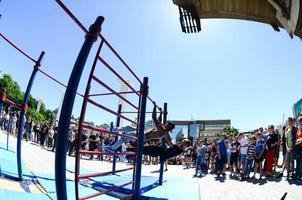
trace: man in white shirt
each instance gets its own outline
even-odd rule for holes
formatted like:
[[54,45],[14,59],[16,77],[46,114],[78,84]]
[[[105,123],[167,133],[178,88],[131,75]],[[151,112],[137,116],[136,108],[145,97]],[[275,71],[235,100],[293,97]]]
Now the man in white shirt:
[[[240,151],[241,157],[240,155],[240,160],[242,175],[244,174],[246,165],[247,156],[247,152],[249,141],[249,139],[242,133],[240,133],[238,137],[239,139],[240,147]],[[244,178],[243,175],[242,178]]]

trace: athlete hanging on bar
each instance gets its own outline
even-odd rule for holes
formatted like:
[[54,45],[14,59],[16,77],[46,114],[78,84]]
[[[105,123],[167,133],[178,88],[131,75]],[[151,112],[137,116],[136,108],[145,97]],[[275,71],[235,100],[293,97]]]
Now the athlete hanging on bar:
[[[182,142],[182,144],[178,145],[173,144],[172,139],[170,135],[170,131],[172,131],[175,127],[174,123],[169,122],[165,124],[161,124],[162,118],[162,112],[160,108],[160,112],[161,111],[159,116],[157,119],[157,114],[156,106],[154,103],[154,106],[152,114],[152,119],[154,123],[155,127],[155,128],[145,132],[144,137],[144,142],[145,142],[152,139],[156,139],[165,138],[170,147],[168,148],[157,146],[147,146],[143,147],[143,154],[148,155],[155,157],[160,156],[161,160],[165,160],[169,158],[174,157],[178,155],[183,152],[183,149],[185,145],[186,147],[186,142]],[[120,137],[120,138],[116,143],[111,146],[103,146],[103,150],[107,151],[114,152],[124,143],[132,140],[134,140],[127,137]],[[134,135],[133,133],[129,133],[128,135]]]

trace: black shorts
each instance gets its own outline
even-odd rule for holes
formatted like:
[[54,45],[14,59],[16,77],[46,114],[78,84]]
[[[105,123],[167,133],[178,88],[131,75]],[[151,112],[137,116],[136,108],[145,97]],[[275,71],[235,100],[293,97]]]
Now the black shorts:
[[222,164],[226,164],[227,162],[227,155],[221,155],[221,160]]
[[287,150],[285,145],[283,145],[282,148],[282,154],[284,158],[286,155]]
[[237,164],[239,156],[239,153],[231,153],[230,159],[230,163],[231,167],[233,164]]
[[143,154],[146,155],[150,155],[152,157],[157,157],[159,156],[161,161],[167,160],[167,159],[175,157],[183,152],[183,150],[179,147],[177,145],[173,145],[173,146],[168,148],[157,146],[149,146],[143,147]]
[[259,158],[255,158],[255,163],[260,163],[264,160],[264,156],[263,155]]

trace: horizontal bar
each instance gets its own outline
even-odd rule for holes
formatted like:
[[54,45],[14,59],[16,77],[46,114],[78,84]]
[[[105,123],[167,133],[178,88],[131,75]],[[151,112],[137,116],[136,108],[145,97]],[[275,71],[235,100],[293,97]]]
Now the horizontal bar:
[[98,58],[110,71],[114,74],[122,81],[135,93],[139,96],[140,94],[123,78],[109,65],[103,58],[99,56]]
[[101,128],[95,127],[95,126],[84,123],[82,123],[83,128],[85,128],[93,130],[98,132],[102,132],[110,134],[124,137],[129,138],[135,140],[137,140],[137,138],[138,137],[129,135],[125,134],[122,134],[118,132],[115,132],[111,131]]
[[[113,95],[116,93],[101,93],[99,94],[89,94],[90,98],[92,96],[102,96]],[[132,94],[136,92],[131,91],[127,91],[129,92],[116,92],[119,94]],[[139,92],[141,91],[136,91]]]
[[[85,179],[93,177],[103,176],[107,175],[112,174],[112,171],[108,171],[108,172],[95,173],[87,174],[81,174],[77,177],[80,179]],[[134,167],[131,167],[127,168],[114,171],[117,172],[115,173],[126,171],[134,169],[132,168]]]
[[88,99],[87,101],[92,104],[110,113],[120,117],[136,125],[137,125],[137,122],[134,121],[114,111],[105,107],[106,106],[101,105],[97,103],[91,99]]
[[89,195],[79,198],[79,200],[84,200],[98,196],[105,194],[106,194],[113,191],[126,186],[133,183],[133,181],[129,181],[131,182],[128,182],[124,184],[117,186],[115,186],[110,189],[108,189],[104,191],[96,193]]
[[[129,66],[121,57],[117,52],[109,43],[105,38],[103,35],[99,34],[99,36],[105,43],[108,47],[117,57],[124,65],[129,71],[138,81],[141,85],[142,83],[142,82]],[[59,5],[73,20],[85,33],[88,33],[88,31],[85,27],[75,16],[64,4],[61,0],[56,0],[56,1]]]
[[138,77],[128,65],[121,57],[116,51],[109,43],[104,37],[105,36],[101,35],[101,32],[99,35],[102,39],[104,42],[109,48],[118,58],[130,72],[137,80],[141,85],[142,83],[142,82]]
[[[39,71],[47,77],[54,81],[60,85],[66,88],[67,86],[61,82],[56,79],[52,76],[47,73],[40,68],[39,67]],[[85,96],[77,92],[78,95],[82,97],[83,97]]]
[[93,75],[92,78],[94,80],[101,85],[111,92],[113,93],[126,102],[134,108],[138,110],[139,108],[132,103],[124,97],[117,92],[111,88],[106,84],[102,81]]
[[108,152],[96,151],[80,150],[79,153],[82,154],[97,155],[126,155],[124,156],[131,155],[136,155],[136,153],[134,152],[118,152],[114,153]]
[[[139,112],[131,111],[125,111],[120,113],[135,113],[135,114]],[[145,112],[148,113],[154,113],[152,112]],[[155,112],[158,113],[162,113],[160,112]]]
[[26,57],[35,63],[37,63],[37,61],[30,56],[18,47],[6,37],[1,33],[0,32],[0,36],[5,40],[18,51]]
[[18,104],[7,98],[6,98],[5,102],[6,102],[11,105],[17,108],[21,108],[21,105]]
[[88,33],[88,31],[85,27],[73,14],[63,3],[61,0],[56,0],[56,1],[63,10],[68,14],[81,29],[86,33]]

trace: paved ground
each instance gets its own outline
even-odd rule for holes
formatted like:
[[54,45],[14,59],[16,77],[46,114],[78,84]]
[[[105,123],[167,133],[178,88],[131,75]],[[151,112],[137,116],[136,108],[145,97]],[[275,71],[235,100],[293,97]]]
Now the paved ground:
[[[269,200],[280,199],[287,192],[286,200],[298,200],[302,199],[302,183],[289,183],[283,178],[277,180],[273,178],[269,180],[262,180],[260,181],[256,180],[240,182],[236,177],[232,178],[228,177],[224,178],[217,178],[213,175],[207,175],[201,178],[192,178],[192,180],[196,180],[196,182],[183,182],[180,180],[191,180],[191,178],[194,173],[194,169],[183,169],[182,166],[174,166],[170,165],[165,173],[164,177],[168,180],[173,177],[177,177],[178,184],[183,184],[183,190],[195,187],[200,187],[196,190],[197,194],[199,192],[200,199],[221,199],[225,200],[229,199],[235,200],[252,199],[263,200],[267,199]],[[22,144],[22,149],[23,161],[29,170],[42,173],[53,174],[54,172],[54,153],[46,150],[34,144],[24,141]],[[84,168],[98,172],[110,170],[112,163],[86,160],[82,160],[81,163]],[[143,165],[143,174],[156,176],[159,174],[152,172],[158,169],[160,166],[148,165]],[[74,169],[74,157],[68,157],[67,162],[67,168]],[[6,143],[6,138],[4,134],[0,132],[0,143]],[[10,145],[14,147],[16,143],[16,139],[14,137],[10,137]],[[123,168],[128,164],[118,163],[116,168]],[[67,177],[73,179],[73,174],[67,172]],[[176,198],[180,200],[184,198]]]

